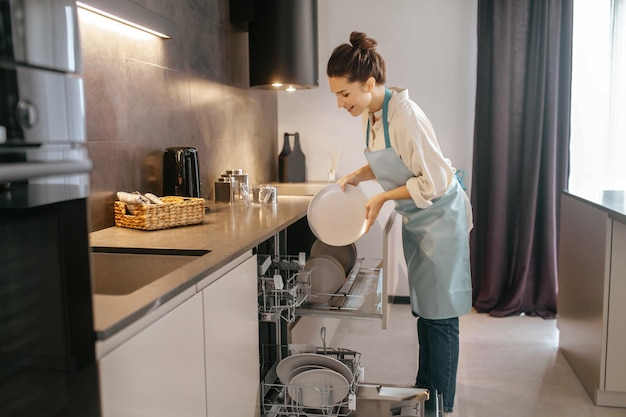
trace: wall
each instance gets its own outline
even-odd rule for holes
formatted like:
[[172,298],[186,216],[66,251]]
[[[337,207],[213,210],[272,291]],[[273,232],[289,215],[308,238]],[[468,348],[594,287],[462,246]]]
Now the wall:
[[86,12],[80,11],[79,20],[83,53],[88,149],[94,167],[91,177],[90,213],[92,231],[114,225],[113,202],[118,190],[149,192],[161,195],[162,151],[169,146],[193,146],[198,148],[202,181],[201,193],[203,198],[212,198],[213,181],[226,169],[242,168],[249,173],[251,182],[267,182],[277,178],[276,122],[277,118],[276,93],[248,89],[247,34],[230,25],[229,19],[228,0],[199,1],[135,0],[138,4],[176,21],[176,36],[166,41],[149,35],[146,39],[136,39],[133,34],[122,34],[102,26]]
[[390,3],[371,0],[318,0],[319,26],[319,62],[320,88],[292,93],[280,92],[278,96],[278,142],[282,143],[282,133],[298,131],[307,160],[307,178],[313,180],[326,180],[332,153],[338,154],[337,175],[345,174],[365,163],[362,152],[365,145],[359,118],[353,118],[343,110],[337,108],[336,99],[329,91],[326,75],[326,63],[335,46],[348,42],[351,30],[363,31],[378,41],[378,49],[387,63],[387,85],[408,88],[412,99],[420,105],[433,123],[444,154],[452,160],[454,166],[467,172],[468,186],[471,175],[476,69],[476,56],[477,0],[396,0]]
[[[242,167],[249,173],[251,182],[260,183],[277,179],[277,156],[284,132],[300,132],[303,150],[307,157],[307,179],[326,180],[334,153],[338,177],[365,163],[362,151],[364,144],[359,122],[337,108],[335,98],[329,92],[324,68],[333,47],[347,41],[351,30],[364,31],[376,39],[388,66],[388,84],[408,88],[412,97],[425,111],[433,123],[443,150],[455,166],[468,172],[464,183],[470,186],[475,84],[476,26],[477,0],[397,0],[390,2],[367,0],[318,0],[320,88],[295,93],[258,91],[247,89],[247,35],[229,24],[228,0],[199,1],[135,0],[140,4],[175,21],[177,33],[174,39],[164,41],[154,38],[140,40],[116,33],[80,18],[83,51],[88,147],[94,166],[91,178],[90,212],[93,231],[113,225],[113,201],[117,190],[160,192],[161,152],[168,146],[194,146],[199,148],[203,198],[212,198],[212,182],[227,168]],[[380,224],[368,237],[379,242],[382,228]],[[375,192],[377,185],[369,185],[368,192]],[[373,251],[379,253],[380,242]]]
[[[477,0],[397,0],[386,2],[375,0],[318,0],[319,26],[319,63],[320,87],[314,90],[278,93],[278,131],[277,140],[281,145],[284,132],[299,132],[307,166],[307,179],[312,180],[327,180],[331,161],[335,154],[337,178],[367,163],[362,153],[365,145],[360,118],[353,118],[342,109],[338,109],[335,97],[330,93],[326,76],[326,64],[333,49],[340,44],[348,42],[350,32],[354,30],[364,32],[378,41],[378,49],[387,63],[387,85],[408,88],[411,97],[425,112],[434,126],[443,152],[452,162],[455,167],[466,172],[465,183],[469,189],[471,177],[476,69]],[[377,226],[356,243],[360,256],[378,258],[382,250],[382,229],[393,204],[387,203],[377,222]],[[364,184],[365,193],[372,194],[380,190],[377,184]]]

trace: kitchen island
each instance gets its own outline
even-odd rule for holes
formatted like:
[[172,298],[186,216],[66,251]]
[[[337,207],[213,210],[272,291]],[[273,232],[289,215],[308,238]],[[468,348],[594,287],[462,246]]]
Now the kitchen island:
[[559,255],[559,283],[557,324],[559,331],[559,347],[594,403],[603,406],[626,407],[626,328],[624,324],[626,320],[626,215],[623,192],[606,192],[597,197],[582,196],[564,192],[561,201],[561,213]]

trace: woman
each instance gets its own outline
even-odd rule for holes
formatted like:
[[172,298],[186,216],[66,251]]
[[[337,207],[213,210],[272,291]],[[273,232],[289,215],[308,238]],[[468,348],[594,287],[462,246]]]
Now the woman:
[[419,362],[416,385],[443,394],[444,412],[451,413],[454,405],[459,349],[459,316],[468,313],[471,308],[471,288],[468,233],[471,229],[471,210],[467,196],[456,179],[455,170],[441,152],[432,125],[419,107],[409,99],[407,90],[385,87],[385,62],[375,48],[378,42],[359,32],[352,32],[349,43],[336,47],[328,61],[327,72],[331,92],[336,95],[338,107],[346,109],[353,117],[363,115],[366,147],[365,154],[368,164],[337,181],[345,189],[346,184],[356,185],[364,180],[378,180],[384,191],[370,198],[365,207],[368,231],[374,222],[383,204],[394,199],[397,212],[403,216],[402,239],[409,280],[411,308],[418,321]]

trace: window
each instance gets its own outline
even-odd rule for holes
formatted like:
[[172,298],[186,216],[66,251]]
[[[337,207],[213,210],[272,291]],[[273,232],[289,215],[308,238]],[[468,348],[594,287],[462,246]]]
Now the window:
[[603,190],[626,190],[626,9],[626,0],[574,0],[574,11],[571,134],[569,191],[594,198],[600,197]]

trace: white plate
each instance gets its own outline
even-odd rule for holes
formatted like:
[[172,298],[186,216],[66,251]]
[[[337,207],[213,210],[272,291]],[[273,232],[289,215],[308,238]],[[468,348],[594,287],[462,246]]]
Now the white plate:
[[[343,286],[346,278],[346,273],[340,261],[328,255],[319,255],[314,258],[309,258],[306,263],[304,269],[310,270],[311,290],[312,295],[310,298],[311,301],[324,303],[329,301],[332,296],[323,294],[333,294]],[[321,294],[317,296],[314,294]]]
[[351,185],[346,185],[346,190],[342,192],[340,184],[331,184],[316,193],[308,204],[307,217],[310,228],[316,237],[326,244],[334,246],[343,246],[355,242],[364,234],[366,226],[365,215],[365,205],[368,199],[360,189]]
[[329,369],[325,367],[320,365],[304,365],[294,369],[290,374],[289,377],[289,381],[290,381],[297,375],[303,372],[315,369]]
[[319,408],[335,405],[340,403],[345,399],[349,392],[349,384],[346,378],[339,373],[330,369],[325,368],[308,370],[298,374],[291,379],[288,386],[288,392],[291,399],[306,407]]
[[347,381],[352,381],[353,377],[353,374],[349,367],[337,359],[325,355],[313,353],[302,353],[289,356],[279,362],[276,368],[276,373],[281,382],[285,384],[289,384],[289,377],[293,370],[299,367],[309,365],[315,365],[322,366],[340,373]]
[[318,239],[316,239],[312,245],[310,251],[311,259],[319,255],[329,255],[338,260],[342,265],[347,275],[352,270],[357,258],[357,249],[354,243],[342,246],[333,246],[325,243]]

